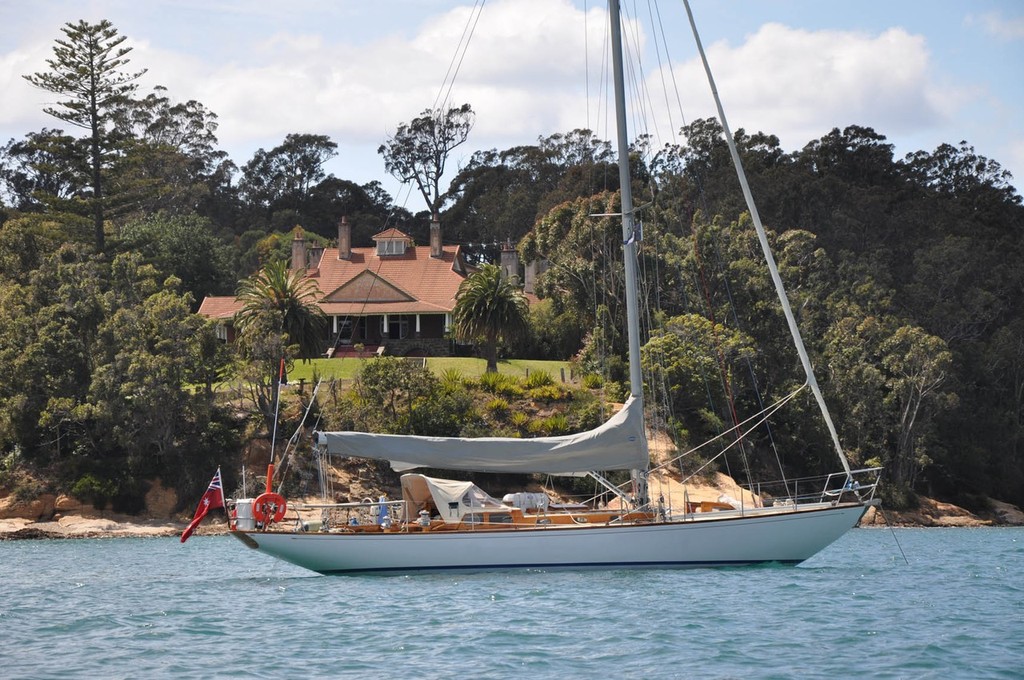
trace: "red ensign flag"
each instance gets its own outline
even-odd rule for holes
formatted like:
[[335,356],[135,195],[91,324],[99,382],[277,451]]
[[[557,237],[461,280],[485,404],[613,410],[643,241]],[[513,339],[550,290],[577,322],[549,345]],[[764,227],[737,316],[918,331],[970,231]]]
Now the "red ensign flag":
[[221,478],[220,469],[218,468],[207,490],[204,494],[195,512],[193,519],[183,532],[180,539],[183,544],[189,538],[202,520],[211,509],[221,508],[225,507]]

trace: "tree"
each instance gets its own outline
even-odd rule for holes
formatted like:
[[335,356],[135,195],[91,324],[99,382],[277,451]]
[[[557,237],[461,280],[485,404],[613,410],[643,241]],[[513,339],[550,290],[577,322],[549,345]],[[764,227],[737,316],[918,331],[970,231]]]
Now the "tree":
[[969,199],[988,193],[1007,203],[1021,204],[1021,198],[1012,185],[1012,175],[997,162],[977,154],[973,146],[962,140],[957,147],[943,143],[931,154],[921,151],[907,155],[905,164],[909,174],[920,184],[943,194]]
[[22,141],[10,140],[0,151],[0,197],[9,205],[21,211],[39,211],[46,207],[60,211],[72,212],[70,206],[87,182],[88,172],[83,144],[59,130],[44,129],[39,132],[27,134]]
[[220,198],[222,176],[230,176],[237,170],[225,152],[216,149],[217,116],[194,99],[180,104],[172,102],[164,87],[159,86],[143,99],[126,99],[116,106],[111,119],[124,142],[120,154],[112,169],[108,192],[112,189],[123,195],[118,201],[129,213],[146,215],[161,211],[177,214],[195,212]]
[[440,190],[440,180],[444,173],[449,153],[466,141],[473,126],[475,114],[468,103],[444,112],[427,110],[407,124],[401,124],[393,136],[378,148],[378,153],[384,157],[386,171],[403,182],[415,182],[432,215],[438,214],[449,193]]
[[92,190],[91,203],[97,252],[105,250],[104,233],[104,184],[103,173],[117,140],[110,127],[111,113],[138,88],[133,82],[147,71],[125,73],[120,69],[130,63],[126,56],[133,48],[122,46],[127,36],[121,36],[107,19],[93,25],[81,20],[77,23],[68,23],[61,29],[67,39],[57,39],[53,59],[46,60],[52,71],[23,76],[34,86],[67,97],[55,107],[45,107],[46,113],[89,132],[88,160],[90,168]]
[[305,270],[289,270],[284,260],[271,260],[256,274],[240,282],[235,295],[243,305],[235,319],[239,332],[238,345],[245,360],[241,376],[248,387],[252,401],[266,422],[269,432],[275,427],[274,390],[280,375],[281,361],[286,363],[295,356],[308,359],[320,355],[323,350],[326,318],[316,302],[318,291],[315,283],[305,277]]
[[[624,276],[621,225],[619,220],[594,215],[612,215],[621,211],[619,194],[607,192],[588,198],[579,198],[555,207],[536,223],[532,231],[518,245],[525,262],[547,259],[549,268],[538,281],[539,297],[554,299],[558,313],[571,312],[585,329],[599,328],[603,337],[608,331],[614,344],[607,349],[612,354],[626,353],[623,333],[615,334],[616,329],[625,329]],[[605,309],[607,317],[598,322],[597,311],[599,306]]]
[[645,369],[652,374],[651,385],[667,385],[671,409],[692,439],[686,443],[691,444],[712,438],[732,425],[728,407],[731,395],[740,389],[736,384],[737,376],[745,377],[745,362],[753,358],[755,353],[752,339],[696,314],[687,314],[671,318],[642,349],[642,361]]
[[231,248],[214,234],[212,225],[209,220],[193,215],[175,216],[159,213],[143,219],[129,223],[122,229],[120,245],[122,250],[139,253],[165,275],[173,275],[180,279],[184,290],[192,295],[194,301],[201,301],[206,295],[222,295],[230,292],[237,280],[232,267],[234,253]]
[[453,311],[454,329],[457,338],[464,341],[483,340],[488,372],[497,372],[497,345],[500,340],[508,341],[524,336],[528,330],[528,304],[525,297],[509,280],[502,277],[500,268],[495,265],[486,264],[462,282],[456,295],[456,304]]
[[952,364],[952,356],[944,341],[915,327],[902,326],[883,342],[881,348],[881,363],[887,374],[887,394],[884,400],[894,421],[891,426],[895,435],[895,450],[887,468],[895,483],[913,489],[918,474],[933,461],[928,441],[934,433],[936,415],[956,405],[957,398],[955,393],[945,388]]
[[96,361],[86,403],[76,410],[80,417],[87,417],[95,431],[94,439],[105,456],[116,450],[124,458],[118,473],[125,478],[118,484],[127,496],[138,496],[138,480],[157,474],[164,476],[190,462],[196,447],[193,436],[200,431],[212,408],[212,391],[194,392],[190,387],[212,371],[223,370],[224,355],[210,351],[213,327],[190,310],[191,297],[176,290],[181,281],[164,276],[135,253],[116,255],[110,267],[110,288],[104,297],[110,308],[98,330]]
[[178,280],[160,274],[135,254],[117,255],[111,261],[80,245],[68,245],[47,256],[24,284],[0,284],[0,319],[5,330],[0,336],[0,358],[7,367],[0,391],[0,450],[20,449],[26,461],[50,472],[52,478],[83,489],[103,489],[102,500],[113,499],[116,509],[135,511],[141,507],[143,480],[158,477],[177,486],[188,481],[189,470],[219,445],[230,445],[225,421],[209,390],[197,393],[191,386],[201,384],[224,365],[211,326],[189,310],[190,298],[177,291]]
[[266,226],[278,229],[286,224],[307,223],[306,214],[312,190],[327,177],[323,169],[323,164],[337,155],[337,146],[328,136],[307,134],[288,134],[282,144],[268,151],[260,148],[242,169],[239,190],[250,211]]
[[505,151],[490,150],[476,153],[452,181],[450,194],[458,197],[446,213],[451,226],[445,231],[459,240],[497,242],[508,238],[518,242],[540,217],[556,205],[575,198],[591,196],[604,190],[617,188],[618,177],[610,144],[596,138],[591,131],[579,129],[539,139],[537,145],[514,147]]
[[305,277],[305,269],[289,269],[284,260],[275,260],[270,262],[257,274],[242,281],[235,293],[242,306],[235,320],[241,329],[270,312],[279,315],[281,332],[285,335],[289,343],[297,346],[300,357],[306,359],[319,356],[323,350],[326,317],[317,304],[318,290],[316,283]]

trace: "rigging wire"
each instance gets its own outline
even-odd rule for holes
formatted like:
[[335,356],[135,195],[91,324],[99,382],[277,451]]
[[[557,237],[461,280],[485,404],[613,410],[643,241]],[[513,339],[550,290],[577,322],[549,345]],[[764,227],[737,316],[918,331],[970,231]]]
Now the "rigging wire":
[[[670,64],[669,44],[665,36],[665,29],[658,3],[648,0],[648,12],[651,17],[652,26],[657,28],[654,32],[655,46],[662,86],[665,91],[666,109],[669,119],[673,142],[675,141],[675,132],[672,120],[672,108],[669,103],[668,90],[664,76],[664,65],[661,60],[661,46],[664,46],[666,61]],[[742,330],[730,283],[722,259],[717,236],[712,232],[711,244],[715,255],[715,261],[729,305],[730,315],[737,329]],[[699,258],[699,245],[696,231],[693,232],[695,254],[698,258],[699,281],[703,281],[699,287],[705,291],[705,312],[714,323],[714,309],[711,301],[710,288]],[[744,361],[758,406],[764,408],[763,396],[750,358],[745,356]],[[728,401],[731,420],[735,423],[739,419],[736,410],[735,397],[725,378],[724,366],[720,370]],[[702,175],[697,168],[691,168],[697,171],[693,174],[704,213],[708,214],[707,196]],[[764,423],[769,445],[774,453],[780,471],[782,471],[781,458],[770,424]],[[675,99],[684,124],[686,119],[674,70],[669,68]],[[741,447],[744,465],[750,478],[749,462],[746,456],[745,448]],[[710,388],[705,379],[705,383],[711,405],[713,405]],[[721,348],[719,348],[720,364],[722,363]]]
[[434,102],[433,110],[439,111],[450,103],[452,90],[459,71],[469,47],[474,32],[487,0],[477,0],[471,9],[462,33]]
[[282,493],[286,474],[291,470],[288,465],[289,459],[289,448],[291,448],[293,455],[297,447],[303,427],[316,401],[317,394],[323,381],[322,377],[319,378],[311,394],[310,399],[302,418],[297,426],[295,431],[286,443],[279,466],[279,479],[277,492]]

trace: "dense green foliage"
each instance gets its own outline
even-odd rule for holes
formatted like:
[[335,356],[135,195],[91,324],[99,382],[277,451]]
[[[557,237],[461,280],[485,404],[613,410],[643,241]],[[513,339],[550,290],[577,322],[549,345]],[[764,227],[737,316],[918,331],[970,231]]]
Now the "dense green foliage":
[[57,488],[87,487],[94,502],[112,501],[116,510],[140,510],[145,480],[158,477],[182,489],[193,489],[207,473],[206,462],[214,456],[234,460],[238,444],[227,415],[215,405],[210,386],[227,359],[210,326],[191,312],[189,296],[179,292],[179,280],[164,277],[134,254],[117,255],[111,262],[91,254],[88,248],[67,244],[44,256],[24,284],[2,277],[0,316],[4,330],[0,337],[0,358],[7,370],[0,386],[0,449],[5,457],[47,471]]
[[[26,466],[42,472],[53,487],[136,508],[146,480],[159,476],[186,494],[196,494],[219,462],[228,470],[243,429],[215,398],[224,379],[256,389],[230,391],[232,409],[265,431],[279,359],[315,355],[318,320],[288,310],[308,308],[305,294],[282,267],[297,222],[313,244],[327,245],[347,214],[356,247],[385,226],[396,225],[423,243],[430,216],[397,209],[377,182],[360,186],[324,172],[338,146],[324,135],[295,134],[238,166],[217,148],[217,116],[197,102],[176,103],[163,87],[136,99],[121,37],[105,23],[72,25],[50,69],[29,79],[58,93],[72,87],[69,70],[92,39],[107,49],[107,61],[95,65],[103,107],[89,113],[69,97],[58,119],[87,130],[82,139],[59,129],[41,129],[0,147],[0,357],[7,373],[0,385],[0,476]],[[986,495],[1024,504],[1024,209],[1007,173],[964,141],[896,159],[884,135],[853,125],[786,153],[771,134],[736,132],[736,140],[796,314],[841,437],[856,465],[884,464],[889,499],[902,504],[920,491],[979,509]],[[644,235],[639,254],[646,321],[644,359],[649,396],[681,447],[718,433],[793,392],[804,382],[717,122],[700,119],[682,129],[683,144],[655,150],[641,137],[630,155]],[[428,154],[464,142],[473,121],[469,106],[449,112],[452,137],[430,140],[428,121],[417,119],[398,132],[422,134],[422,157],[384,145],[384,170],[402,175],[432,162],[421,184],[427,207],[441,211],[447,240],[478,243],[513,238],[524,261],[546,260],[523,337],[498,345],[502,355],[574,361],[609,401],[623,397],[625,353],[621,233],[612,215],[620,210],[610,145],[584,129],[541,138],[536,145],[478,152],[446,189],[439,183],[445,158]],[[563,399],[558,383],[536,386],[420,375],[402,364],[372,363],[350,396],[333,395],[324,410],[340,425],[435,434],[556,433],[596,421],[601,404],[587,405],[583,416],[538,425],[522,414],[517,402]],[[804,394],[738,452],[750,467],[768,468],[776,458],[806,474],[831,466],[830,442]],[[230,352],[193,313],[201,296],[237,292],[251,302],[252,315]],[[482,406],[466,399],[467,389],[488,392]],[[466,249],[482,262],[494,254]]]
[[[884,463],[891,500],[902,502],[910,491],[926,491],[977,508],[980,494],[1020,500],[1024,491],[1024,465],[1021,461],[1024,293],[1024,211],[1008,175],[965,143],[895,160],[883,137],[868,129],[851,126],[786,155],[771,137],[736,135],[779,267],[828,400],[833,404],[842,441],[856,464]],[[640,266],[647,275],[645,294],[662,316],[654,322],[647,354],[654,369],[670,373],[700,372],[688,389],[671,381],[673,416],[681,432],[693,435],[737,423],[803,382],[750,221],[743,208],[720,128],[712,121],[697,121],[686,130],[689,147],[663,150],[649,161],[653,173],[635,189],[653,199],[641,216],[646,231]],[[520,248],[547,254],[557,274],[544,282],[565,291],[589,281],[590,319],[619,318],[615,278],[577,274],[598,259],[614,255],[609,247],[582,258],[578,247],[545,249],[544,243],[574,242],[585,212],[605,212],[580,206],[554,230],[543,220]],[[763,463],[779,454],[810,472],[828,455],[828,439],[810,416],[809,404],[797,405],[808,412],[761,435],[755,449]],[[622,338],[605,330],[623,326],[617,321],[595,327],[620,355]],[[697,329],[707,322],[733,329],[710,339]]]

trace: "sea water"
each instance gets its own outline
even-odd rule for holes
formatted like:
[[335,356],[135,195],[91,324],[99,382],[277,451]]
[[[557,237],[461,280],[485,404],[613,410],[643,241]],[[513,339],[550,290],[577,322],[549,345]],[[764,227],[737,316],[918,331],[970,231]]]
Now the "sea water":
[[968,529],[856,529],[804,565],[679,571],[519,572],[397,577],[319,576],[252,551],[229,536],[195,537],[182,546],[175,538],[71,540],[0,542],[0,678],[721,678],[1024,678],[1024,528]]

